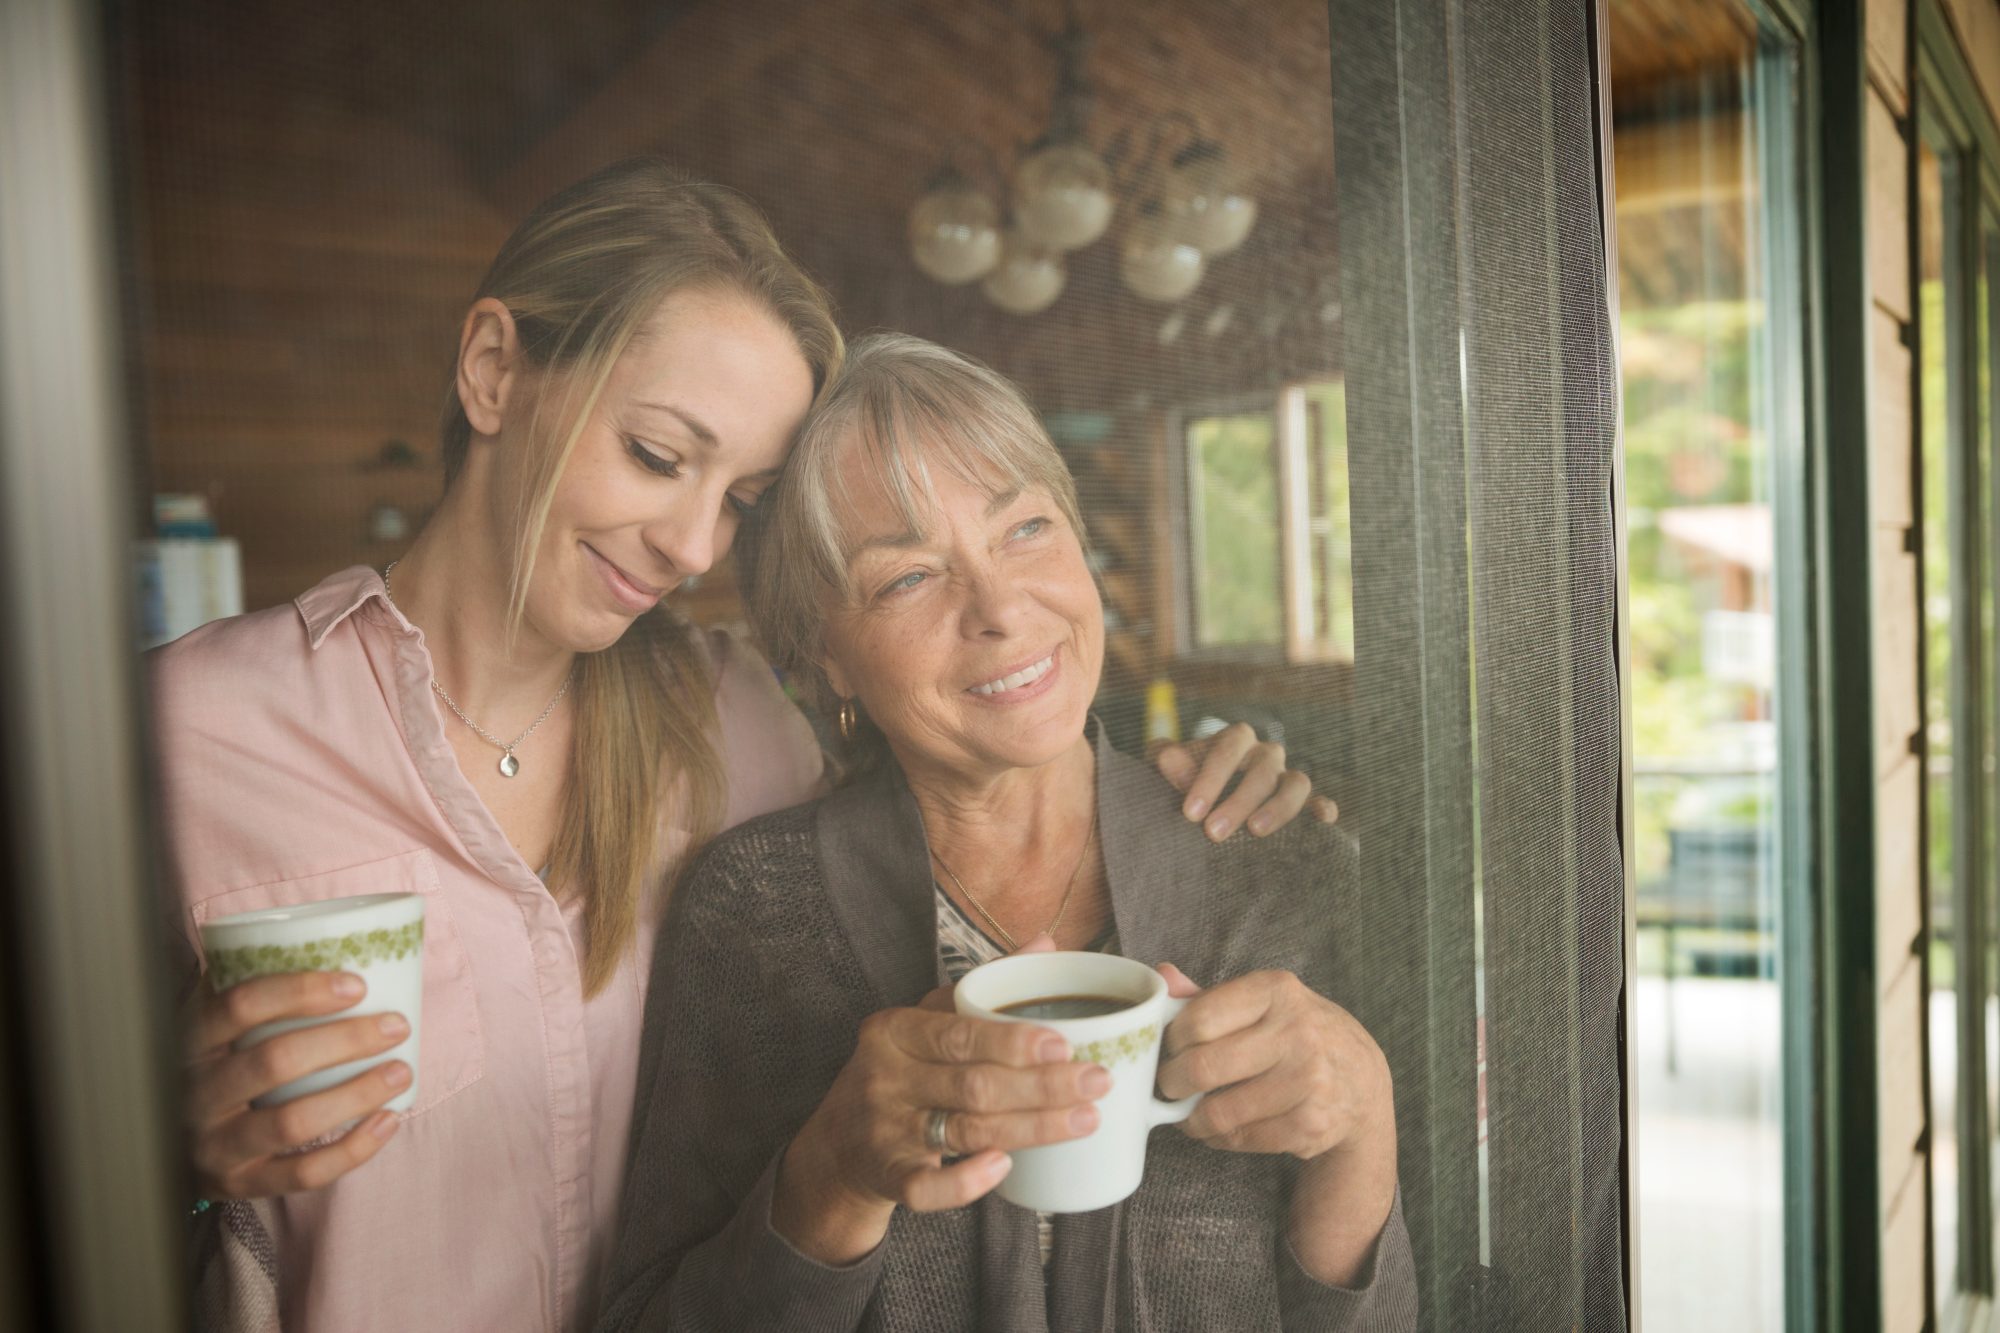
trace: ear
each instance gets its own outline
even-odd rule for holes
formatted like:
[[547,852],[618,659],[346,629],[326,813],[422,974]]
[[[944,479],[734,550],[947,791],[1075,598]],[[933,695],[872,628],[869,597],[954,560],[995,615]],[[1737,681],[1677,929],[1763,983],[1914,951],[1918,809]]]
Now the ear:
[[487,296],[475,302],[464,319],[455,381],[460,403],[475,434],[499,435],[508,398],[514,389],[522,357],[514,318],[503,302]]
[[851,688],[851,683],[837,662],[830,657],[821,659],[819,664],[827,679],[829,685],[838,698],[843,700],[853,698],[856,692]]

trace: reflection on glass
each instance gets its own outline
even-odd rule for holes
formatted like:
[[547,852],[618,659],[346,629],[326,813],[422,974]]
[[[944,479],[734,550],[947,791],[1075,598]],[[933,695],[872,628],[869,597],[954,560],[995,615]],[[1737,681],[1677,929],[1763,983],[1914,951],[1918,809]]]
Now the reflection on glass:
[[1676,27],[1663,33],[1653,5],[1611,4],[1616,198],[1623,363],[1639,942],[1635,991],[1640,1299],[1647,1328],[1761,1330],[1783,1327],[1782,1097],[1777,917],[1777,728],[1775,607],[1774,453],[1793,444],[1771,372],[1774,339],[1796,337],[1790,312],[1772,310],[1772,255],[1786,250],[1774,227],[1758,150],[1790,127],[1763,124],[1762,80],[1784,76],[1774,56],[1759,59],[1754,25],[1726,0],[1676,5]]

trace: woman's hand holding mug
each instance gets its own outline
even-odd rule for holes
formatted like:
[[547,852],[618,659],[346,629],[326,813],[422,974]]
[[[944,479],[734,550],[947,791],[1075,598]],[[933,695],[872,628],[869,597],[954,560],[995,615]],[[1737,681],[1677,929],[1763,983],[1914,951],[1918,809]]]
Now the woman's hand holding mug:
[[1321,1281],[1346,1284],[1364,1267],[1393,1202],[1396,1185],[1396,1141],[1392,1081],[1386,1058],[1366,1029],[1342,1007],[1318,994],[1290,972],[1260,970],[1203,990],[1170,964],[1159,966],[1172,994],[1190,1001],[1167,1031],[1158,1082],[1166,1097],[1208,1094],[1183,1127],[1189,1135],[1224,1151],[1288,1154],[1308,1163],[1294,1187],[1289,1232],[1293,1247],[1305,1269]]
[[[884,1010],[864,1022],[854,1055],[783,1157],[772,1212],[773,1227],[797,1248],[824,1263],[851,1263],[867,1255],[883,1238],[896,1205],[933,1212],[970,1205],[995,1188],[1010,1170],[1009,1151],[1087,1136],[1098,1124],[1094,1100],[1110,1088],[1110,1076],[1096,1065],[1071,1062],[1068,1043],[1045,1028],[966,1017],[936,1008],[942,990],[917,1007]],[[937,1112],[943,1112],[943,1152],[931,1137]]]
[[[344,972],[297,972],[256,977],[216,995],[205,984],[190,1003],[184,1021],[187,1055],[184,1112],[198,1191],[212,1200],[258,1198],[325,1186],[370,1159],[397,1128],[396,1116],[381,1108],[409,1085],[413,1071],[402,1060],[380,1064],[328,1090],[260,1110],[250,1102],[301,1076],[388,1051],[409,1036],[409,1024],[400,1014],[369,1015],[300,1028],[239,1051],[233,1048],[239,1037],[268,1022],[332,1015],[360,1003],[367,990],[361,978]],[[302,1153],[287,1152],[357,1119],[361,1121],[336,1142]]]

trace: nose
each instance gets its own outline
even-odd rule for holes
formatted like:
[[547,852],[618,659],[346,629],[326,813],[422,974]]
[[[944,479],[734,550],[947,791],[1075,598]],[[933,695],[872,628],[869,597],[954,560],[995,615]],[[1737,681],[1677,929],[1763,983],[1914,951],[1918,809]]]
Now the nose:
[[677,578],[691,578],[707,572],[727,546],[727,536],[720,534],[721,520],[718,509],[700,505],[687,505],[662,515],[647,526],[643,535],[648,547],[672,569]]
[[974,573],[966,582],[967,592],[960,619],[966,637],[1004,638],[1013,635],[1020,626],[1025,595],[1018,582],[989,567]]

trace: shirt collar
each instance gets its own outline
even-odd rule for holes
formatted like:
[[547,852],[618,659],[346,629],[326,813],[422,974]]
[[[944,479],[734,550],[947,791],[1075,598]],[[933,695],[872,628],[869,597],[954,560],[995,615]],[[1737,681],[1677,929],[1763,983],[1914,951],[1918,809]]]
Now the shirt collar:
[[414,629],[389,599],[386,585],[379,571],[365,565],[357,565],[330,576],[294,600],[307,630],[310,647],[317,650],[334,629],[371,599],[379,599],[397,623],[406,629]]

